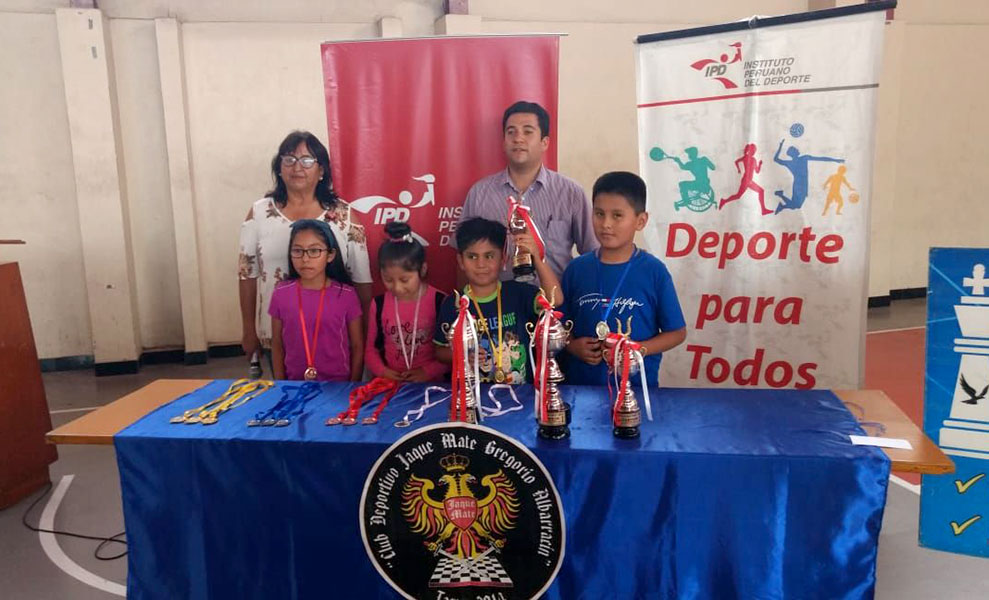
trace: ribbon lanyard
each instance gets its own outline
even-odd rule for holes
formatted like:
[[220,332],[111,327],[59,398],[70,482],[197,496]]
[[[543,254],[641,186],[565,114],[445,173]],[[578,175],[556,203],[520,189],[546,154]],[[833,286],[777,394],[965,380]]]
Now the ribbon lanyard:
[[[490,387],[487,394],[495,408],[489,408],[484,406],[479,403],[480,411],[484,417],[497,417],[510,412],[520,410],[524,407],[518,399],[514,389],[515,386],[507,384],[495,384]],[[504,389],[508,391],[514,404],[508,408],[503,409],[501,403],[495,396],[495,391],[499,389]]]
[[270,389],[274,385],[273,381],[240,379],[233,382],[222,395],[198,407],[184,411],[183,413],[170,419],[170,423],[177,424],[177,423],[210,425],[216,423],[220,415],[231,409],[241,405]]
[[256,413],[254,418],[247,422],[247,426],[286,426],[290,424],[292,419],[302,414],[307,403],[319,395],[321,391],[319,384],[312,382],[307,382],[300,385],[287,385],[282,388],[282,396],[273,407],[266,411]]
[[320,327],[321,317],[324,305],[324,299],[327,287],[325,281],[320,293],[319,305],[315,322],[312,347],[310,346],[302,302],[302,288],[301,283],[297,283],[297,290],[299,319],[307,362],[306,379],[315,379],[315,366],[314,361]]
[[347,409],[341,412],[337,416],[327,419],[325,424],[330,426],[341,424],[349,426],[357,423],[357,417],[361,408],[366,401],[381,393],[385,394],[379,406],[372,415],[361,421],[365,425],[377,424],[379,416],[390,400],[397,392],[401,385],[400,383],[383,377],[377,377],[366,384],[353,389],[349,396]]
[[[493,408],[484,406],[479,402],[480,411],[484,417],[496,417],[522,409],[523,405],[518,399],[513,385],[505,384],[497,384],[490,386],[487,394],[489,399],[494,406]],[[428,386],[424,392],[424,403],[417,408],[407,411],[403,418],[393,424],[396,428],[404,428],[421,419],[426,411],[452,397],[449,390],[441,386]],[[501,389],[507,390],[513,402],[508,408],[503,408],[502,404],[495,396],[495,391]],[[438,392],[444,394],[439,398],[431,401],[431,394]]]
[[[450,390],[440,386],[428,386],[424,392],[424,403],[417,409],[410,410],[406,412],[402,419],[394,423],[394,427],[403,428],[408,427],[413,423],[419,420],[427,410],[443,402],[448,399],[453,399]],[[436,392],[440,392],[444,394],[441,398],[431,401],[430,395]]]
[[395,320],[404,361],[407,370],[411,370],[414,362],[418,343],[418,321],[420,308],[423,294],[421,282],[420,287],[417,294],[411,338],[409,346],[411,351],[407,353],[405,340],[403,332],[402,321],[399,315],[398,305],[399,299],[394,295],[394,308]]
[[[608,318],[613,308],[619,292],[630,270],[632,263],[638,254],[639,250],[637,247],[628,261],[611,296],[607,300],[607,307],[600,322],[607,325]],[[598,251],[596,255],[597,261],[597,276],[599,291],[599,296],[603,301],[605,300],[602,287],[603,282],[602,275],[602,262]]]
[[495,346],[487,321],[483,314],[479,303],[472,295],[470,286],[467,286],[466,292],[473,302],[478,315],[479,327],[487,337],[492,348],[493,358],[492,378],[500,384],[504,379],[504,372],[502,368],[503,332],[502,291],[501,282],[498,282],[496,306],[497,304],[497,319],[498,345]]

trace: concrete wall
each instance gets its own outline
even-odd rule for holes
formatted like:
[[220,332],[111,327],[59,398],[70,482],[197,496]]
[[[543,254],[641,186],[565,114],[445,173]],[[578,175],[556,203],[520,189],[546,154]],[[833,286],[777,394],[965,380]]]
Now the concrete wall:
[[0,13],[0,67],[3,89],[0,95],[0,238],[18,238],[27,241],[27,246],[0,246],[0,261],[19,261],[38,352],[43,357],[93,354],[72,157],[57,28],[54,13],[41,14],[21,13]]
[[[267,166],[277,142],[291,128],[307,128],[326,138],[318,43],[330,39],[372,38],[384,34],[561,32],[559,139],[561,169],[589,188],[595,177],[608,169],[637,170],[633,40],[637,34],[848,4],[841,0],[715,0],[690,4],[672,0],[637,0],[609,4],[594,0],[470,0],[470,16],[441,19],[441,0],[304,1],[103,0],[99,3],[112,51],[111,74],[122,168],[118,184],[126,217],[122,228],[130,247],[133,276],[129,291],[138,313],[138,339],[142,348],[181,347],[191,339],[190,325],[210,344],[235,343],[239,338],[235,270],[238,227],[250,203],[272,186]],[[989,83],[978,71],[982,39],[989,37],[989,1],[901,0],[894,22],[888,24],[881,86],[869,294],[926,285],[926,254],[929,245],[984,245],[989,209],[978,197],[988,182],[986,137],[989,119],[979,103]],[[0,247],[0,260],[20,260],[41,358],[96,354],[83,251],[84,240],[100,237],[80,224],[66,92],[55,11],[68,9],[68,1],[8,0],[0,5],[0,67],[6,89],[0,98],[0,237],[28,239],[28,247]],[[178,36],[163,44],[161,32],[177,27]],[[182,320],[191,305],[202,312],[199,318]],[[182,214],[187,206],[190,225],[175,225]],[[176,25],[157,31],[155,19]]]

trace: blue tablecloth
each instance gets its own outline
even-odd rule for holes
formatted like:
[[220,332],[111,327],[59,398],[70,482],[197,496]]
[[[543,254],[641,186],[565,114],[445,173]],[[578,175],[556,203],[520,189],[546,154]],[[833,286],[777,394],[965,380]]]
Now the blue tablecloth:
[[[889,473],[889,460],[878,448],[850,445],[848,435],[862,431],[834,393],[826,391],[653,389],[654,422],[643,422],[641,438],[630,442],[612,437],[606,389],[562,386],[563,398],[573,405],[572,438],[558,443],[537,439],[532,413],[532,387],[517,389],[527,409],[484,421],[531,448],[552,474],[566,512],[566,557],[557,579],[547,593],[547,598],[861,598],[873,595],[877,547]],[[246,419],[276,403],[281,394],[275,389],[224,415],[215,426],[170,425],[167,419],[224,392],[230,381],[216,381],[155,411],[115,436],[129,549],[128,597],[132,600],[198,598],[393,598],[397,596],[372,567],[360,538],[358,506],[365,478],[377,457],[407,431],[391,424],[422,401],[423,386],[408,385],[393,399],[378,426],[326,427],[323,420],[344,408],[351,384],[324,384],[324,394],[311,403],[305,415],[285,428],[246,428]],[[443,421],[449,412],[446,402],[429,411],[415,426]]]

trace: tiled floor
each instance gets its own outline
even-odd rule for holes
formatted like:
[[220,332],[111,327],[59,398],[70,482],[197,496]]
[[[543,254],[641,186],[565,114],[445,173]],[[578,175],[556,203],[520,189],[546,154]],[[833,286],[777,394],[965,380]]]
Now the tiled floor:
[[[879,552],[877,598],[914,599],[989,598],[989,561],[928,550],[917,546],[917,531],[919,496],[908,485],[890,485]],[[59,459],[51,468],[53,483],[72,475],[68,490],[57,511],[55,522],[58,528],[98,535],[111,535],[123,530],[115,457],[112,447],[60,446]],[[42,549],[38,534],[27,530],[20,521],[31,500],[27,500],[0,513],[0,599],[43,599],[102,600],[119,597],[73,578],[51,560]],[[158,378],[230,378],[244,375],[244,359],[214,359],[202,366],[161,365],[144,367],[138,375],[96,379],[89,371],[47,373],[44,378],[54,425],[59,425],[85,413],[85,409],[105,403]],[[902,390],[891,393],[910,399],[907,413],[919,414],[916,377],[889,376],[907,360],[914,360],[923,353],[923,331],[915,331],[886,344],[883,334],[869,335],[867,369],[873,381],[902,380]],[[104,562],[92,558],[96,542],[59,537],[57,541],[66,558],[60,562],[73,561],[99,587],[119,590],[126,577],[126,559]],[[892,307],[869,310],[869,331],[918,327],[924,324],[924,299],[894,302]],[[46,501],[32,511],[31,521],[37,523]],[[113,553],[115,546],[104,550]]]

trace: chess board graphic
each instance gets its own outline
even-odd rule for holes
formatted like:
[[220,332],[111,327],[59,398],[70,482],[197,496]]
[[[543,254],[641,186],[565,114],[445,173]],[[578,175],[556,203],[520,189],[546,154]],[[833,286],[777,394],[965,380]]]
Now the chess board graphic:
[[458,559],[446,557],[442,557],[433,572],[428,584],[430,588],[447,587],[466,587],[470,586],[487,587],[513,587],[512,580],[497,559],[491,556],[482,556],[475,559]]

